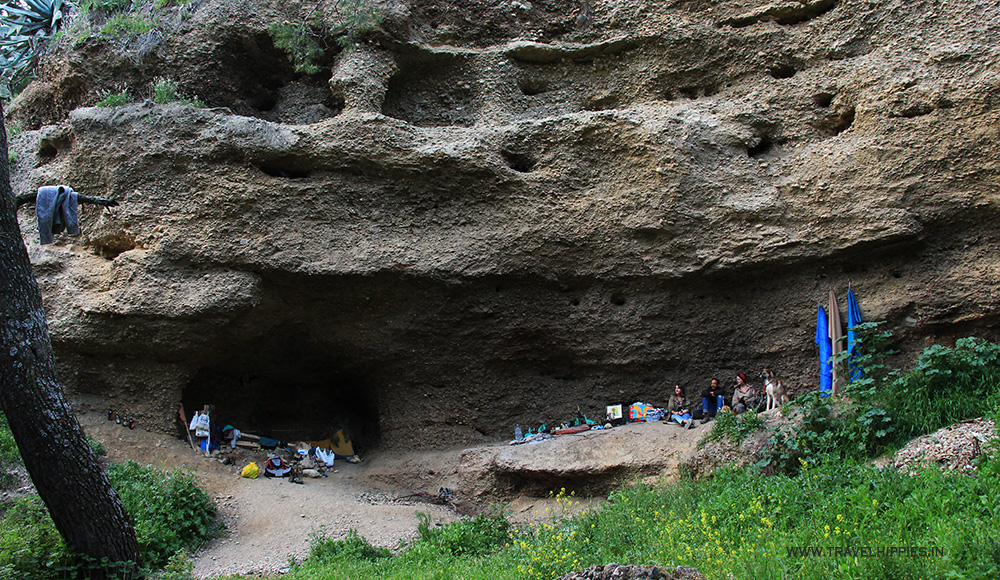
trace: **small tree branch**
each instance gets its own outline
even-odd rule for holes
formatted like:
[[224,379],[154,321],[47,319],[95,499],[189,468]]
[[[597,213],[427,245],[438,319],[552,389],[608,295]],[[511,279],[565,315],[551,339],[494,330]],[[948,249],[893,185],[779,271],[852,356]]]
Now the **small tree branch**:
[[[87,203],[100,206],[109,207],[114,207],[119,205],[118,201],[114,199],[95,197],[78,194],[78,203]],[[35,202],[37,197],[37,192],[21,195],[16,197],[16,207],[18,208],[23,205]]]

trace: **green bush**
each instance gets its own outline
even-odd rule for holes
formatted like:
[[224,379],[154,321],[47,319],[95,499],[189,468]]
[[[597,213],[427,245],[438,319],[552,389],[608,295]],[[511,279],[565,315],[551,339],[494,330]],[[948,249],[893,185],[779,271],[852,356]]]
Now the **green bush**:
[[215,518],[216,508],[204,491],[199,487],[191,474],[177,471],[163,472],[131,461],[112,465],[108,470],[108,476],[133,521],[145,565],[156,568],[164,565],[172,554],[182,550],[194,550],[219,531]]
[[57,34],[63,23],[63,0],[22,0],[18,2],[6,0],[1,4],[7,15],[0,23],[0,98],[7,100],[11,99],[21,91],[33,77],[33,73],[40,50],[47,40]]
[[752,410],[738,414],[728,411],[721,412],[716,415],[711,431],[699,442],[699,446],[703,446],[706,442],[718,441],[724,438],[737,445],[743,442],[747,437],[763,428],[763,418]]
[[460,520],[444,526],[438,527],[432,525],[429,514],[421,512],[418,516],[418,527],[419,541],[431,545],[444,552],[456,555],[482,555],[506,545],[509,541],[511,526],[506,517],[501,512],[490,515],[477,515],[472,518]]
[[54,579],[59,577],[55,568],[67,564],[70,559],[60,536],[40,499],[36,497],[28,497],[0,505],[3,512],[0,518],[0,580],[29,578],[43,580]]
[[[887,358],[895,353],[891,348],[891,335],[879,328],[884,323],[867,323],[857,326],[859,352],[852,362],[863,370],[846,385],[842,397],[823,397],[817,392],[806,393],[793,401],[797,424],[778,430],[772,435],[768,453],[761,465],[793,474],[805,462],[860,460],[895,450],[914,437],[926,434],[959,421],[1000,412],[1000,346],[980,339],[968,338],[958,340],[954,347],[932,346],[925,350],[908,371],[893,370],[886,365]],[[838,362],[845,377],[850,374],[845,353]]]
[[152,87],[153,95],[153,102],[157,104],[166,104],[172,102],[178,102],[182,104],[198,107],[204,107],[204,104],[197,98],[192,99],[185,96],[174,81],[163,77],[159,77],[154,80]]
[[158,22],[156,18],[141,13],[125,12],[117,12],[111,16],[100,30],[101,35],[109,37],[116,37],[122,35],[137,37],[158,27]]
[[391,556],[389,549],[375,547],[358,534],[356,530],[351,529],[343,540],[334,540],[329,538],[313,537],[307,562],[311,566],[320,566],[333,564],[346,561],[374,561]]

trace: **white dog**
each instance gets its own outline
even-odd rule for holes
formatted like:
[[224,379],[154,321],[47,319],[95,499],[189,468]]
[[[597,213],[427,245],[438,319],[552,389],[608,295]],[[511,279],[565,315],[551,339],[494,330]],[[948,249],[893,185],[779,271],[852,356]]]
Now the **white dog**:
[[777,407],[780,404],[790,400],[782,383],[777,377],[775,373],[769,368],[765,368],[760,376],[765,381],[765,390],[767,398],[766,406],[766,410],[770,410]]

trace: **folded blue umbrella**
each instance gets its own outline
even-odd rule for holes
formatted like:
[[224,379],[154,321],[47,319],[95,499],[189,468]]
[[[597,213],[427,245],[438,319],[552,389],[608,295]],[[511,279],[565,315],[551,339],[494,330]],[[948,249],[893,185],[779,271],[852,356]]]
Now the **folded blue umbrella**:
[[855,353],[856,339],[856,334],[854,327],[858,326],[862,321],[860,309],[855,296],[851,288],[849,288],[847,297],[848,303],[848,329],[847,336],[849,357],[848,361],[850,378],[852,382],[863,376],[863,370],[856,364],[855,359],[858,353]]
[[815,342],[819,346],[820,368],[820,388],[821,396],[829,396],[832,390],[832,367],[830,361],[832,353],[832,344],[828,332],[828,318],[822,306],[818,306],[817,328]]

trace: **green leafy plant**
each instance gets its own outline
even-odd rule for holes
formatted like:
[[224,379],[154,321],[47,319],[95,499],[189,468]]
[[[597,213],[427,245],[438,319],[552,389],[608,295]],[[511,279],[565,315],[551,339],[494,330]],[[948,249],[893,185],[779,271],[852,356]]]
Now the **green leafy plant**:
[[98,12],[111,13],[126,11],[133,7],[133,0],[77,0],[73,5],[76,10],[82,13]]
[[345,539],[337,540],[320,537],[314,537],[311,544],[309,556],[307,561],[312,565],[325,565],[345,561],[374,561],[391,556],[389,549],[375,547],[357,533],[356,529],[350,529]]
[[305,74],[317,74],[327,57],[327,51],[333,42],[342,47],[347,47],[359,38],[376,30],[381,20],[381,14],[372,0],[339,0],[335,6],[335,11],[329,21],[317,15],[315,7],[302,21],[274,23],[269,26],[268,31],[275,46],[285,52],[291,60],[296,71]]
[[164,472],[132,462],[111,465],[107,472],[112,484],[133,520],[142,555],[147,565],[157,567],[164,565],[171,555],[181,550],[195,549],[219,530],[215,520],[216,508],[208,496],[197,484],[191,474],[176,471]]
[[441,527],[433,526],[429,514],[421,512],[418,514],[418,527],[419,541],[430,545],[440,550],[456,555],[482,555],[506,545],[510,540],[511,525],[503,513],[498,512],[491,515],[477,515],[472,518],[458,521]]
[[123,12],[119,12],[112,15],[100,30],[101,35],[109,37],[114,37],[122,35],[126,35],[132,37],[137,37],[156,29],[159,25],[157,18],[143,13]]

